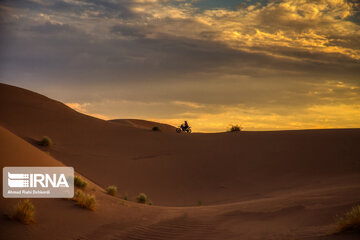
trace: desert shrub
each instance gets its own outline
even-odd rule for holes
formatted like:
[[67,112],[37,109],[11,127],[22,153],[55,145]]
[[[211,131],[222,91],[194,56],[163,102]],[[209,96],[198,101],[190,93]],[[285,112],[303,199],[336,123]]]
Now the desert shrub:
[[351,210],[344,214],[344,216],[340,218],[339,219],[337,223],[337,232],[344,232],[353,231],[360,232],[360,205],[354,206]]
[[74,195],[73,199],[76,200],[81,197],[79,196],[85,193],[82,192],[84,191],[79,190],[76,190],[74,194]]
[[152,131],[160,131],[160,128],[158,126],[154,126],[152,129]]
[[124,200],[128,200],[128,195],[129,194],[125,193],[123,198]]
[[53,144],[52,140],[48,137],[46,136],[44,136],[40,142],[40,145],[43,146],[47,147],[51,147]]
[[92,211],[94,211],[96,206],[96,198],[95,196],[91,194],[87,194],[85,193],[81,190],[77,190],[74,195],[74,199],[75,199],[78,205],[84,208],[88,209]]
[[113,185],[109,186],[106,188],[106,191],[109,195],[114,196],[117,194],[117,187]]
[[14,212],[11,216],[11,218],[21,222],[21,223],[28,224],[29,224],[35,221],[35,209],[34,205],[29,201],[31,200],[25,199],[27,200],[23,200],[19,201],[15,207]]
[[74,176],[74,185],[79,188],[84,189],[86,188],[87,184],[87,183],[84,179],[79,176]]
[[242,127],[238,125],[231,125],[230,129],[228,130],[231,132],[240,132],[242,129]]
[[141,193],[137,196],[136,200],[138,203],[142,203],[145,204],[146,203],[148,199],[146,194],[142,193]]
[[153,204],[151,200],[149,198],[148,203],[148,205],[152,206]]
[[201,200],[199,200],[197,204],[198,206],[202,206],[202,204],[203,204]]

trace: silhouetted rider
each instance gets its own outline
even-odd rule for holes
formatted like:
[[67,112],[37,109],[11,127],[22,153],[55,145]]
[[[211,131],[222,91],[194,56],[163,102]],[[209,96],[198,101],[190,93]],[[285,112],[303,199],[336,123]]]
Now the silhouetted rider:
[[189,128],[189,126],[187,122],[188,121],[184,121],[184,122],[181,126],[182,130],[184,131]]

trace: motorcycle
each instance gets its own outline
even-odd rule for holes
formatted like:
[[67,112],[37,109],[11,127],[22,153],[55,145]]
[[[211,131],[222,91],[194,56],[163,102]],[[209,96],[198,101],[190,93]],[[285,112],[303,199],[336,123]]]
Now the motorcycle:
[[178,127],[180,128],[176,128],[176,132],[179,133],[183,132],[182,131],[186,133],[191,133],[192,131],[190,126],[187,127],[183,126]]

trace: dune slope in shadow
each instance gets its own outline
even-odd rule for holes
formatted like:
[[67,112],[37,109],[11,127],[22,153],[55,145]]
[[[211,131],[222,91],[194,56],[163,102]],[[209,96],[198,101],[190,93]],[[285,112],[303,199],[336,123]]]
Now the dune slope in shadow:
[[[0,239],[133,239],[160,240],[173,239],[177,240],[208,239],[253,239],[257,240],[264,239],[270,240],[289,239],[350,240],[359,239],[357,234],[335,235],[331,234],[334,228],[333,216],[348,210],[360,197],[360,186],[356,183],[345,182],[331,186],[313,187],[306,190],[290,189],[270,194],[264,198],[259,198],[227,204],[197,207],[169,207],[147,206],[107,195],[104,190],[87,179],[89,185],[85,191],[95,195],[97,200],[96,212],[92,212],[78,207],[73,201],[65,199],[31,199],[35,206],[36,223],[28,226],[10,220],[4,215],[0,219]],[[0,126],[0,143],[2,147],[0,151],[1,167],[8,166],[62,166],[60,162],[16,136]],[[18,199],[5,199],[0,197],[0,211],[5,214],[9,214]]]
[[122,192],[128,192],[132,197],[141,191],[147,193],[156,204],[174,206],[196,205],[199,199],[205,204],[212,204],[232,202],[243,199],[265,196],[268,192],[279,191],[290,188],[306,187],[312,185],[331,184],[339,179],[359,176],[360,142],[360,129],[263,132],[252,132],[184,135],[170,131],[154,132],[149,129],[136,127],[98,119],[81,114],[56,101],[26,90],[1,84],[0,89],[0,124],[7,128],[19,136],[31,142],[45,135],[50,137],[55,144],[50,154],[65,164],[72,166],[78,171],[103,187],[113,184],[117,185]]

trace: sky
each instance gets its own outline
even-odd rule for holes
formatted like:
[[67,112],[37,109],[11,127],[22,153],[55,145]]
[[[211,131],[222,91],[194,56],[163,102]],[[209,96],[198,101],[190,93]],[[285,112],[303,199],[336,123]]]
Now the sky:
[[230,125],[240,125],[246,130],[272,130],[326,128],[360,128],[360,3],[356,0],[169,0],[1,0],[0,5],[0,82],[26,88],[60,101],[80,112],[104,119],[132,118],[153,120],[178,126],[187,119],[195,132],[217,132],[226,131]]

